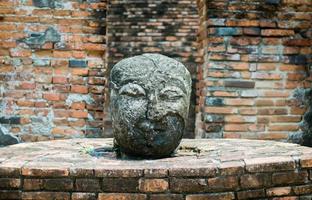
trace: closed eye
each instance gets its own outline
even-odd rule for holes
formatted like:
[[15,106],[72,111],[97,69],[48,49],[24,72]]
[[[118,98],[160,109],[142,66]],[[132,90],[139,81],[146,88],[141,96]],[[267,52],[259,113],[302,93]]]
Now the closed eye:
[[145,92],[143,88],[139,85],[137,84],[129,83],[125,85],[120,88],[119,93],[120,95],[124,95],[132,97],[140,97],[145,96]]
[[168,87],[167,87],[160,91],[159,97],[163,100],[167,100],[172,101],[178,100],[184,97],[185,96],[183,92],[180,88],[172,86]]

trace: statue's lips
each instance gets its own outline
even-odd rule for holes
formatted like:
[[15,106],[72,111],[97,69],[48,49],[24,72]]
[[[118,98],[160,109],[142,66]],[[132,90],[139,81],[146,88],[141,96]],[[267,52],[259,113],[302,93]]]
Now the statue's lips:
[[153,122],[149,120],[142,120],[144,121],[140,121],[137,125],[137,128],[142,131],[145,132],[151,132],[156,131],[158,132],[167,130],[167,126],[166,123],[161,122],[163,121],[157,122]]

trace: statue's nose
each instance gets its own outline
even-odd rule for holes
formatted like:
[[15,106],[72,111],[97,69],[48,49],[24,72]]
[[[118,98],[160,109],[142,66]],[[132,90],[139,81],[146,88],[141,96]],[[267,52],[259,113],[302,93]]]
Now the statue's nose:
[[153,94],[149,96],[149,101],[147,109],[147,118],[150,120],[157,120],[161,118],[161,113],[159,107],[159,103],[160,103],[156,95],[154,94]]

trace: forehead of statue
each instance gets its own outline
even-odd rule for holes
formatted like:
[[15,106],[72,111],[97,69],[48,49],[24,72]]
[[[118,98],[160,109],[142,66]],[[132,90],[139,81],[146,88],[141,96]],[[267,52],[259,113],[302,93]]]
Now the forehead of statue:
[[172,59],[168,58],[170,60],[162,60],[162,62],[156,59],[151,59],[145,56],[135,56],[121,61],[114,66],[111,76],[111,80],[119,87],[126,84],[130,82],[138,84],[147,89],[159,88],[167,86],[168,84],[176,86],[180,88],[184,91],[188,84],[185,75],[185,71],[184,66],[178,65],[178,62]]
[[128,77],[122,80],[118,85],[120,87],[129,83],[137,84],[138,85],[142,87],[146,92],[150,91],[151,92],[158,91],[158,92],[163,89],[170,86],[174,86],[181,89],[186,95],[187,93],[185,83],[179,79],[173,77],[162,75],[158,76],[154,74],[149,77],[143,76]]

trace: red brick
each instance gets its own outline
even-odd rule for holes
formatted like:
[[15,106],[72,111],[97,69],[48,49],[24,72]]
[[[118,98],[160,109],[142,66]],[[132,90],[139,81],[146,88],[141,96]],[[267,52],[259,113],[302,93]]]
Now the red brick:
[[88,112],[87,111],[83,111],[75,110],[76,111],[71,111],[70,116],[74,118],[87,118],[88,116]]
[[86,94],[88,93],[88,87],[86,86],[76,85],[72,85],[71,88],[71,92],[75,93]]
[[298,131],[299,129],[299,125],[272,125],[269,127],[269,131]]
[[37,199],[55,199],[70,200],[70,193],[62,192],[23,192],[22,195],[22,199],[28,200]]
[[265,197],[265,190],[263,189],[258,189],[260,190],[255,190],[241,191],[237,192],[237,197],[239,200],[244,199],[252,199],[256,198]]
[[171,178],[169,182],[170,184],[170,191],[175,192],[182,193],[194,193],[205,192],[209,191],[209,187],[207,182],[206,179],[200,178],[195,179],[185,178]]
[[262,30],[261,31],[261,35],[266,36],[289,36],[294,35],[294,31],[292,30],[275,29],[264,29]]
[[228,193],[218,193],[204,194],[200,194],[188,195],[186,196],[186,200],[208,200],[206,199],[213,200],[231,200],[235,199],[235,197],[234,193],[230,192],[226,192]]
[[300,171],[298,172],[289,172],[273,173],[272,178],[272,183],[275,185],[295,184],[302,183],[306,183],[308,179],[308,175],[309,176],[307,171]]
[[292,188],[290,187],[276,187],[274,188],[270,188],[266,190],[266,193],[268,197],[281,196],[283,196],[290,195],[292,191]]
[[21,184],[21,183],[20,179],[10,178],[0,178],[0,189],[11,189],[11,190],[15,189],[19,189],[19,188]]
[[239,184],[238,181],[238,177],[234,176],[227,176],[223,177],[219,177],[213,178],[208,179],[208,184],[210,189],[211,187],[212,191],[226,191],[233,190],[237,189]]
[[61,98],[60,94],[50,93],[45,93],[47,94],[43,94],[43,98],[49,101],[57,101],[61,100]]
[[71,104],[71,108],[77,110],[83,110],[85,107],[85,103],[83,102],[75,102]]
[[78,193],[72,193],[71,199],[74,200],[97,200],[97,194],[95,193],[80,193],[76,192]]
[[230,107],[206,107],[205,110],[206,113],[210,113],[225,114],[232,114],[236,113],[236,109],[234,109]]
[[294,185],[293,190],[296,195],[308,194],[312,194],[312,185],[303,185],[299,186],[295,186]]
[[145,200],[147,199],[147,195],[145,194],[139,194],[123,193],[99,193],[99,195],[98,200]]
[[250,99],[226,99],[225,103],[226,105],[237,106],[250,106],[254,105],[254,100]]
[[240,179],[240,184],[243,189],[256,188],[261,188],[265,186],[266,187],[270,186],[271,178],[269,175],[270,174],[244,174],[246,175],[242,175]]
[[25,82],[21,82],[20,87],[22,89],[31,89],[29,90],[34,89],[35,89],[36,85],[35,83]]
[[52,83],[59,84],[64,84],[68,83],[68,79],[66,77],[56,76],[54,77],[52,77]]
[[142,179],[141,178],[139,188],[140,186],[140,191],[145,192],[151,192],[155,193],[160,192],[164,192],[168,190],[169,186],[169,184],[167,180],[165,179]]

